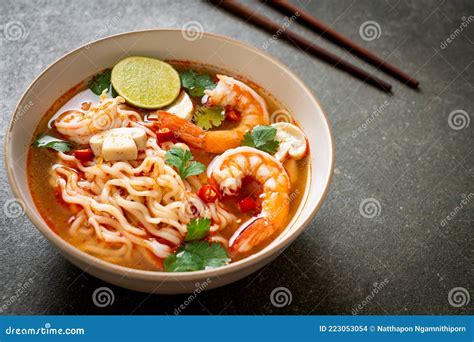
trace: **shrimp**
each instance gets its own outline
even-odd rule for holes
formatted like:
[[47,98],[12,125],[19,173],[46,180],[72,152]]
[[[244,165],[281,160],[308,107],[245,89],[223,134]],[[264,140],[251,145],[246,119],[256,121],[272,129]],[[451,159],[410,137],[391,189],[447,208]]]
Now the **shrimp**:
[[114,128],[125,127],[130,123],[130,117],[141,121],[139,114],[125,109],[125,101],[121,96],[111,99],[105,93],[100,96],[100,103],[95,107],[91,108],[85,112],[77,110],[70,110],[63,113],[54,121],[55,126],[59,132],[78,144],[88,144],[91,137],[95,134],[99,132]]
[[250,176],[262,185],[263,189],[261,207],[261,212],[241,225],[229,240],[229,250],[233,256],[246,254],[261,243],[269,239],[283,227],[287,219],[289,207],[290,180],[283,166],[271,155],[251,147],[239,147],[227,151],[213,159],[207,168],[207,175],[210,183],[217,185],[223,194],[228,195],[234,194],[241,188],[243,177]]
[[222,75],[217,75],[219,81],[215,89],[205,91],[210,105],[217,105],[238,111],[241,115],[241,120],[238,126],[229,130],[221,130],[205,131],[198,126],[186,120],[169,113],[161,111],[157,112],[158,121],[162,127],[166,127],[174,132],[176,136],[180,138],[193,147],[201,149],[211,153],[221,153],[227,150],[240,146],[242,140],[246,132],[258,125],[265,125],[269,123],[269,118],[268,113],[264,99],[251,88],[242,82],[230,77]]

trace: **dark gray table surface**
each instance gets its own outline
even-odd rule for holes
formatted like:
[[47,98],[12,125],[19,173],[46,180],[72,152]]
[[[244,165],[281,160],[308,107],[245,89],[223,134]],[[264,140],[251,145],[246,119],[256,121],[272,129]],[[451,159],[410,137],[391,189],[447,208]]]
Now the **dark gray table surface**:
[[[327,112],[334,128],[336,160],[334,175],[327,200],[306,231],[277,259],[259,272],[225,287],[199,294],[182,312],[190,314],[473,314],[472,300],[467,304],[467,294],[474,294],[472,267],[474,186],[474,86],[474,1],[464,1],[344,1],[322,0],[298,3],[340,32],[416,76],[421,82],[421,91],[414,91],[380,73],[380,77],[394,84],[394,96],[387,95],[278,40],[268,45],[267,52],[283,62],[307,83]],[[94,39],[121,32],[156,27],[180,28],[191,20],[198,21],[206,31],[224,34],[262,48],[269,35],[203,2],[175,1],[44,1],[9,0],[0,2],[0,123],[5,128],[15,104],[30,82],[48,65],[67,52]],[[166,296],[137,293],[112,286],[82,272],[56,252],[24,215],[9,219],[2,210],[0,222],[0,310],[5,314],[170,314],[188,299],[188,295]],[[293,23],[290,28],[368,70],[374,69]],[[92,300],[92,293],[101,286],[109,287],[114,293],[114,303],[104,308],[95,307]],[[270,294],[276,287],[285,287],[291,292],[292,302],[282,307],[271,305]],[[1,173],[2,207],[12,198],[3,165]],[[251,2],[261,12],[283,24],[283,17],[260,3]],[[376,204],[375,217],[361,210],[361,203]],[[372,37],[359,32],[367,24],[379,31]],[[457,305],[447,297],[458,293]],[[113,20],[115,13],[123,13],[118,20]]]

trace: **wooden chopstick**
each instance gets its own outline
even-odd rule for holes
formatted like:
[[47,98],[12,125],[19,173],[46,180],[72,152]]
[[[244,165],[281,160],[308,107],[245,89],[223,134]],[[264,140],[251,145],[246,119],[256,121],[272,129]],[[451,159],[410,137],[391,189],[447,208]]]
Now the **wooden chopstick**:
[[274,8],[286,15],[293,16],[296,12],[299,16],[295,16],[295,20],[306,26],[324,38],[347,50],[351,53],[376,67],[387,74],[403,82],[409,86],[416,89],[419,85],[419,81],[413,78],[395,66],[380,58],[368,50],[352,41],[348,38],[332,29],[332,28],[322,22],[303,9],[287,1],[278,0],[268,1],[263,0],[265,4]]
[[256,26],[263,29],[272,34],[276,34],[279,30],[279,37],[287,41],[306,52],[308,52],[327,63],[340,69],[377,88],[390,93],[392,86],[388,83],[367,72],[360,68],[325,50],[299,35],[287,29],[283,31],[280,25],[263,16],[256,13],[236,1],[229,1],[209,0],[212,4],[219,8],[222,8]]

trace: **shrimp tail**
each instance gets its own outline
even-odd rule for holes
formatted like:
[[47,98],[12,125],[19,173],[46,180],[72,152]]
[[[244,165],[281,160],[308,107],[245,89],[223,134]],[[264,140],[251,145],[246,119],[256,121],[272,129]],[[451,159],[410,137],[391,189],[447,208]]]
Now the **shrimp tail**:
[[266,217],[258,216],[250,219],[239,228],[234,234],[229,241],[229,251],[231,256],[242,255],[250,251],[255,247],[271,238],[277,231],[273,226],[273,222]]
[[178,138],[182,140],[194,148],[201,149],[205,149],[205,132],[198,126],[173,114],[163,111],[159,111],[156,113],[158,125],[162,128],[167,128],[171,130],[176,138]]

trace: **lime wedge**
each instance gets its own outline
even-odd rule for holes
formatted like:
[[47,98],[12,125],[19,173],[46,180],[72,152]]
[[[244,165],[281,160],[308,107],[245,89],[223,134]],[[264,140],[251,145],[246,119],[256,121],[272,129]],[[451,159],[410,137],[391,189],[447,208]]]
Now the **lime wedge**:
[[117,93],[121,96],[129,103],[137,107],[147,109],[157,109],[168,105],[174,101],[179,95],[181,86],[179,74],[171,65],[160,60],[152,58],[134,56],[123,59],[112,68],[111,81],[112,84]]

